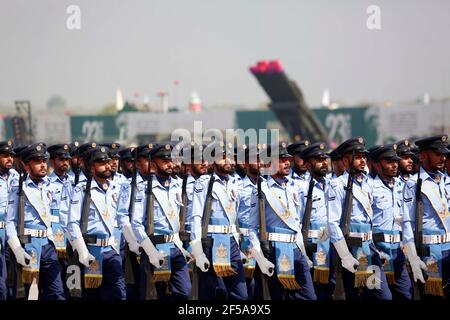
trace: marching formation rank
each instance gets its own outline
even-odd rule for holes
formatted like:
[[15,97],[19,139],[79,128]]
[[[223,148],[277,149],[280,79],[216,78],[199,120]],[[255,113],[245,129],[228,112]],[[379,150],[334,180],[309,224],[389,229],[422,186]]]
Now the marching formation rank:
[[154,143],[125,147],[115,142],[99,144],[95,142],[47,145],[43,142],[25,146],[15,146],[11,140],[0,142],[0,299],[57,300],[135,300],[338,300],[427,300],[450,299],[450,150],[446,135],[436,135],[412,141],[407,139],[366,149],[364,137],[350,138],[331,151],[326,142],[304,140],[289,145],[285,143],[234,146],[217,140],[207,145],[190,144]]

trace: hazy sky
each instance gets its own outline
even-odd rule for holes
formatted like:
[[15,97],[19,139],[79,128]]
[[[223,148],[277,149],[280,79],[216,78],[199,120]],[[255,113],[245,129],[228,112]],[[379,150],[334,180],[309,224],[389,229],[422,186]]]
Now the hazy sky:
[[[434,97],[450,96],[450,0],[415,1],[411,0],[338,0],[334,1],[318,0],[311,1],[289,0],[140,0],[128,1],[118,0],[0,0],[0,105],[12,105],[14,100],[20,98],[30,98],[33,105],[44,105],[51,95],[60,93],[72,107],[100,107],[115,100],[115,89],[120,86],[126,99],[136,92],[150,96],[150,101],[155,103],[157,90],[168,90],[173,94],[173,80],[179,80],[178,104],[185,104],[191,91],[196,90],[206,105],[240,104],[252,107],[269,100],[247,68],[259,59],[280,59],[290,77],[297,81],[310,105],[319,105],[324,88],[330,88],[332,97],[349,104],[361,101],[410,100],[429,92]],[[376,3],[381,9],[381,30],[371,31],[366,27],[367,7]],[[66,29],[67,7],[73,3],[81,7],[81,30]]]

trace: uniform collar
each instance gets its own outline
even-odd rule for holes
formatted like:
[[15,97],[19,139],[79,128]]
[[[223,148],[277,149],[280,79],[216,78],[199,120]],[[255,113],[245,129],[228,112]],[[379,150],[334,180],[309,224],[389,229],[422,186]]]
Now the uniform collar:
[[195,183],[196,179],[190,174],[187,176],[187,180],[186,182],[187,184],[191,183]]
[[227,182],[231,181],[230,178],[230,176],[226,177],[222,180],[222,178],[216,173],[214,173],[215,181],[217,181],[223,184],[225,184],[225,182]]
[[[28,175],[26,180],[25,183],[26,186],[33,186],[38,187],[38,185],[31,179],[29,175]],[[48,176],[45,176],[45,177],[41,179],[42,185],[44,185],[48,184],[49,180]]]
[[[431,173],[429,173],[421,166],[419,171],[420,173],[420,178],[423,180],[425,180],[429,179],[431,181],[436,182],[434,178],[434,177],[431,176]],[[440,181],[444,180],[444,175],[442,172],[438,171],[437,172],[434,176],[438,176],[440,177]]]
[[63,183],[68,180],[69,176],[70,175],[67,175],[65,180],[62,179],[53,171],[49,177],[50,182],[53,183],[57,181],[58,181],[62,183]]
[[[156,175],[153,178],[153,182],[152,180],[153,186],[151,187],[157,187],[164,190],[167,190],[167,188],[162,185],[157,178]],[[167,180],[169,184],[168,186],[169,190],[174,184],[175,181],[176,183],[176,180],[171,177],[170,176]]]
[[252,182],[252,181],[247,175],[242,179],[243,185],[244,187],[251,186],[255,186],[256,184]]
[[[274,185],[278,186],[279,187],[283,187],[271,176],[269,176],[267,180],[268,186],[271,187]],[[285,187],[288,184],[289,180],[287,177],[285,177],[284,181],[285,183]]]

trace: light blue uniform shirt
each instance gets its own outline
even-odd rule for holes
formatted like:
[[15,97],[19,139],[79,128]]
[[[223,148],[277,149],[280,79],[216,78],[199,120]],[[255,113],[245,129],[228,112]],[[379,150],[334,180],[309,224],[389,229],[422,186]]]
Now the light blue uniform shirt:
[[19,175],[17,171],[13,169],[10,169],[7,177],[0,176],[0,216],[4,217],[0,220],[4,220],[6,218],[6,214],[8,205],[8,196],[11,189],[11,186],[15,184],[18,185]]
[[240,201],[238,215],[238,219],[240,226],[244,226],[248,227],[251,207],[251,198],[254,191],[257,187],[256,183],[255,183],[246,175],[242,180],[242,185],[239,190],[240,196]]
[[[443,231],[448,233],[450,230],[450,216],[448,210],[447,194],[445,188],[444,174],[440,172],[436,173],[441,177],[439,183],[436,183],[425,170],[422,166],[420,169],[420,177],[422,180],[422,198],[424,206],[423,221],[423,230],[427,229],[438,234]],[[405,186],[403,200],[403,239],[404,243],[414,241],[415,219],[415,214],[416,202],[415,198],[416,192],[416,181],[408,180]],[[438,213],[442,213],[441,218]]]
[[[114,235],[114,226],[116,223],[117,205],[119,189],[112,181],[108,181],[109,185],[105,193],[94,178],[91,183],[91,196],[90,207],[87,226],[87,234],[96,236],[103,239],[109,238]],[[81,182],[76,186],[74,187],[70,204],[67,228],[70,235],[71,239],[77,239],[82,237],[81,225],[83,200],[85,195],[84,190],[87,182]],[[112,247],[104,247],[104,251],[112,250]],[[107,208],[108,215],[102,218],[101,215],[106,213]]]
[[401,231],[402,215],[402,209],[401,211],[403,196],[403,185],[399,178],[394,178],[393,185],[393,189],[391,189],[387,186],[385,184],[378,175],[377,175],[373,181],[373,200],[372,204],[373,216],[372,221],[374,229],[393,231]]
[[[297,231],[300,231],[300,226],[301,222],[300,218],[303,210],[302,200],[299,199],[298,188],[293,180],[289,178],[285,178],[285,186],[281,185],[270,176],[266,180],[261,182],[262,189],[265,187],[264,184],[282,201],[294,216]],[[260,247],[259,234],[259,214],[257,188],[254,188],[251,199],[251,208],[249,214],[249,238],[252,247]],[[266,195],[262,192],[264,199],[267,232],[274,232],[275,228],[280,228],[294,231],[278,215],[268,203],[266,199]],[[298,242],[303,242],[301,236],[301,232],[298,232],[296,236],[300,238]]]
[[[347,184],[348,174],[346,171],[344,174],[330,181],[329,185],[326,189],[326,195],[328,218],[328,228],[330,235],[331,242],[334,243],[344,238],[343,233],[340,227],[340,222],[343,211],[343,207],[345,198],[345,188]],[[371,224],[372,209],[371,206],[372,201],[371,197],[373,180],[365,174],[362,174],[362,181],[360,184],[355,177],[354,179],[353,186],[353,194],[352,211],[350,219],[350,223],[361,224]]]
[[319,225],[327,226],[327,209],[325,197],[325,190],[329,182],[325,177],[322,183],[313,178],[310,174],[309,179],[299,184],[299,198],[302,203],[303,209],[301,213],[301,224],[304,216],[304,211],[306,208],[307,196],[310,180],[310,179],[314,179],[314,186],[312,194],[312,203],[311,218],[310,223],[315,223]]
[[194,186],[196,182],[196,180],[192,175],[188,175],[186,183],[186,193],[187,203],[186,212],[185,227],[187,231],[190,231],[192,212],[192,208],[194,193]]
[[[119,197],[117,211],[117,218],[120,226],[125,226],[131,223],[129,215],[129,209],[131,198],[130,200],[131,194],[131,177],[121,184],[120,188]],[[136,198],[138,188],[144,188],[142,187],[145,183],[145,181],[140,174],[137,174],[136,179],[136,188],[134,200]],[[136,204],[135,206],[132,215],[136,212]]]
[[[53,196],[53,192],[48,177],[44,177],[37,185],[29,176],[23,183],[23,187],[25,199],[24,212],[24,223],[26,228],[39,229],[45,230],[51,227],[51,216],[50,209]],[[18,183],[14,183],[11,187],[8,199],[8,205],[6,221],[6,227],[7,237],[9,238],[17,236],[18,220]],[[28,200],[28,195],[32,195],[32,201]],[[32,202],[38,205],[39,211],[35,207]]]
[[[203,213],[207,192],[210,175],[203,175],[198,178],[194,186],[194,193],[192,206],[191,225],[191,240],[201,239],[202,231],[202,221]],[[234,204],[234,207],[237,214],[240,200],[239,187],[238,180],[230,177],[226,183],[215,173],[213,175],[215,179],[214,185],[219,184],[224,185]],[[231,222],[219,200],[219,197],[213,185],[211,213],[210,219],[225,219],[228,221],[228,225],[236,224],[236,217],[233,217]]]
[[[179,213],[182,205],[181,200],[181,186],[177,180],[169,177],[169,183],[168,190],[162,185],[154,175],[152,182],[152,189],[154,197],[154,224],[155,234],[171,234],[178,233],[179,229]],[[146,192],[147,186],[147,180],[142,183],[138,184],[135,201],[135,208],[131,223],[137,242],[141,243],[148,237],[146,228],[147,226],[147,211],[146,206],[147,196]],[[173,209],[174,216],[172,220],[170,221],[163,208]]]

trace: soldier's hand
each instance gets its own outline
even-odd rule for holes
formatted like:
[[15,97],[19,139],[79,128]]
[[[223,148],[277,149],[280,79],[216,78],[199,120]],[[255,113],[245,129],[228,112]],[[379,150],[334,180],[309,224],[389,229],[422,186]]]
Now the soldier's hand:
[[207,272],[209,270],[210,264],[210,263],[205,254],[203,254],[196,257],[196,264],[199,269],[203,272]]
[[138,255],[140,254],[140,247],[138,243],[136,242],[138,241],[130,241],[132,242],[128,243],[129,250],[134,253]]
[[243,265],[244,265],[248,264],[249,260],[247,256],[241,251],[240,250],[240,255]]
[[327,227],[322,227],[322,229],[321,227],[319,231],[318,240],[319,242],[323,242],[327,240],[328,238],[329,240],[329,236],[328,229]]
[[95,261],[95,257],[89,253],[86,255],[79,255],[79,262],[85,266],[85,267],[89,268],[90,264]]
[[341,258],[342,264],[343,267],[349,271],[353,273],[355,273],[357,270],[358,265],[359,267],[359,263],[352,255],[348,255],[343,258]]

